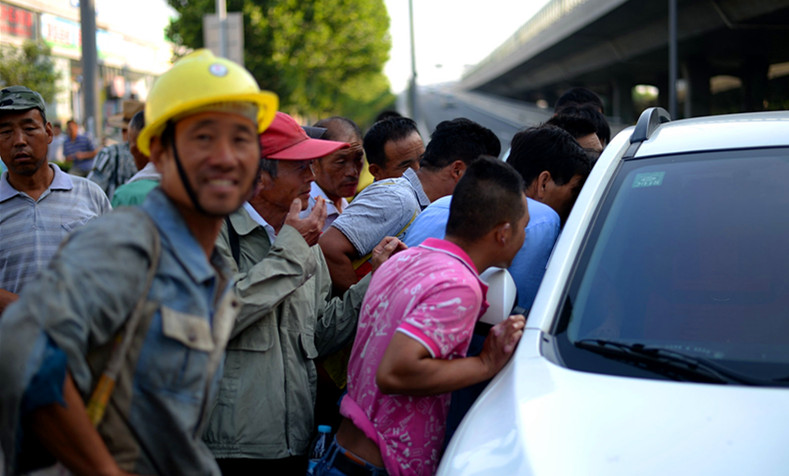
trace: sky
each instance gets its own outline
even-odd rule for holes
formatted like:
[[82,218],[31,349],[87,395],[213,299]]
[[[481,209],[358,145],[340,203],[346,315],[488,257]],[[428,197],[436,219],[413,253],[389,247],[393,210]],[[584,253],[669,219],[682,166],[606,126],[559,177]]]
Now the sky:
[[[461,77],[465,69],[481,61],[534,15],[549,0],[412,0],[414,11],[415,47],[418,84],[425,85],[457,80]],[[389,62],[385,66],[385,74],[389,77],[393,92],[397,93],[405,89],[411,76],[410,36],[409,27],[409,0],[384,0],[390,19],[390,32],[392,43]],[[138,0],[134,3],[140,8],[111,8],[118,0],[96,0],[96,8],[106,15],[117,15],[121,24],[128,25],[130,31],[155,40],[161,38],[161,32],[173,11],[164,0]]]
[[[413,0],[417,81],[421,86],[460,79],[466,67],[474,65],[486,57],[532,17],[548,0]],[[406,87],[411,74],[409,15],[409,0],[384,0],[391,20],[390,29],[392,44],[390,59],[384,70],[389,78],[394,92],[400,92]]]
[[113,25],[113,30],[141,39],[153,41],[160,41],[164,36],[164,29],[169,23],[169,18],[175,13],[165,0],[138,0],[134,2],[136,8],[120,7],[118,0],[95,0],[94,6],[100,21]]

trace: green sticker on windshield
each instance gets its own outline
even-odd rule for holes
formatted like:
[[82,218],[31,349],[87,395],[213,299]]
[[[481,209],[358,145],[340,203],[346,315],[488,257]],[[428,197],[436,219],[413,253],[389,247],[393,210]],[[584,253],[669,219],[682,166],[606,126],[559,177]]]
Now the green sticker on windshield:
[[648,173],[640,173],[636,174],[633,183],[632,188],[641,188],[658,186],[662,185],[663,179],[665,175],[665,172],[650,172]]

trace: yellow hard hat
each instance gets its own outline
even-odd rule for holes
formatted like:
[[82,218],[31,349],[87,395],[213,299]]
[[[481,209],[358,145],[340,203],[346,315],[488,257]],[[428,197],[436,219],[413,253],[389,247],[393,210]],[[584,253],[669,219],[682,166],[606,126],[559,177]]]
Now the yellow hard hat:
[[259,134],[267,128],[275,116],[278,105],[278,98],[273,92],[261,91],[252,75],[240,65],[227,59],[214,56],[208,49],[199,49],[180,59],[166,72],[156,80],[147,98],[145,108],[145,126],[139,134],[137,141],[138,148],[146,155],[150,155],[150,142],[152,138],[161,135],[168,121],[190,111],[210,104],[229,102],[247,102],[255,104],[258,109],[257,118]]

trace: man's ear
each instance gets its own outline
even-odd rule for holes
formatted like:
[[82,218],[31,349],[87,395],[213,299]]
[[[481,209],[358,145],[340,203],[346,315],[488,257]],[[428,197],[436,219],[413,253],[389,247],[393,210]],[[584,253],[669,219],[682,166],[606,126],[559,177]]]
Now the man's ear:
[[52,126],[50,122],[46,122],[45,125],[45,130],[48,137],[47,143],[49,144],[53,141],[54,134]]
[[461,160],[455,160],[449,167],[450,174],[455,183],[457,183],[464,173],[466,169],[466,164]]
[[494,236],[496,244],[502,246],[506,245],[510,239],[512,235],[512,225],[508,222],[504,222],[497,225],[494,229]]
[[315,158],[317,159],[313,159],[310,163],[310,168],[313,173],[313,177],[314,176],[316,175],[316,171],[320,172],[322,169],[322,164],[321,160],[324,158]]
[[549,171],[545,170],[539,174],[536,180],[537,184],[536,195],[536,199],[540,201],[544,198],[547,189],[547,185],[552,181],[552,177]]
[[149,159],[160,173],[163,169],[166,154],[167,156],[166,150],[161,141],[161,137],[156,136],[151,138],[149,148],[150,152]]
[[376,181],[379,180],[379,176],[382,172],[382,171],[381,167],[377,164],[371,163],[368,164],[368,169],[369,171]]
[[259,190],[265,190],[269,188],[273,184],[273,180],[271,176],[267,171],[261,170],[258,177],[258,185],[254,188],[256,188],[256,195]]

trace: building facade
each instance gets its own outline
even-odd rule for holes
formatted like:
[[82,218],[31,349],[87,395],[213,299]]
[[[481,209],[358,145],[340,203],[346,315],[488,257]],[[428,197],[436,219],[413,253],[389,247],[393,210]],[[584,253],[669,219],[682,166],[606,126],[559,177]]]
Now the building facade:
[[[145,0],[134,3],[108,0],[96,0],[96,43],[97,47],[100,120],[104,127],[100,133],[101,137],[118,133],[105,125],[107,118],[120,112],[123,99],[145,99],[155,78],[171,66],[172,44],[164,38],[164,27],[168,19],[167,15],[158,15],[155,21],[133,22],[132,9],[138,9],[137,13],[153,12],[146,3],[160,3],[158,12],[162,12],[164,2],[160,0]],[[55,67],[60,74],[56,98],[48,107],[49,119],[64,121],[74,117],[81,124],[83,116],[82,75],[82,49],[79,0],[0,0],[0,44],[21,45],[27,40],[42,41],[50,46]]]

